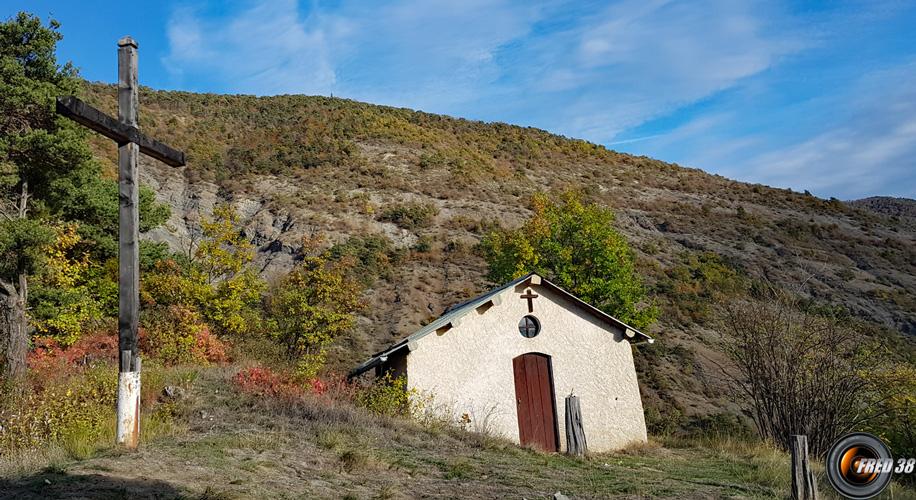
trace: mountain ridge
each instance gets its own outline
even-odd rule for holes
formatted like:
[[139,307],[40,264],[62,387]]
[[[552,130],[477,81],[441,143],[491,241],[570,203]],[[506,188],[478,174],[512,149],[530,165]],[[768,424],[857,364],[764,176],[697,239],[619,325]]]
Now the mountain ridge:
[[912,199],[904,197],[873,196],[846,202],[850,205],[886,215],[891,216],[916,218],[916,199]]

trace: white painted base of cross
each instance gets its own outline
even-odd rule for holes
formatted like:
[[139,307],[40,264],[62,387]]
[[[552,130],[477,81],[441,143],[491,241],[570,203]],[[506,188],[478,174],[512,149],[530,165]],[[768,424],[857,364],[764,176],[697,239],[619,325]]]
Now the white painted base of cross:
[[118,421],[116,442],[130,449],[137,449],[140,432],[140,409],[141,379],[140,370],[130,372],[120,372],[118,382],[117,415]]

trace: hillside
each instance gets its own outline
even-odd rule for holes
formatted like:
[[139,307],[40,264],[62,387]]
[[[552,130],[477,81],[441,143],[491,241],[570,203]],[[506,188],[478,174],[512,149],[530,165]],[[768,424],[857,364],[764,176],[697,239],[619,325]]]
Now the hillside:
[[[704,288],[709,269],[723,269],[785,285],[801,284],[814,301],[839,306],[876,325],[876,332],[895,342],[911,342],[916,336],[916,230],[907,220],[867,207],[736,181],[644,157],[636,157],[531,128],[483,123],[333,98],[299,96],[251,97],[142,90],[140,127],[161,140],[187,151],[188,167],[175,170],[145,158],[141,163],[142,177],[173,210],[168,226],[149,235],[185,251],[198,230],[198,222],[220,200],[230,200],[244,217],[247,236],[259,247],[257,266],[267,277],[293,265],[302,237],[320,233],[331,243],[384,255],[367,265],[367,305],[354,335],[336,349],[335,361],[342,370],[440,314],[447,307],[487,288],[484,263],[473,247],[493,225],[516,226],[528,215],[527,200],[533,192],[575,188],[617,211],[617,227],[629,238],[638,254],[639,268],[662,310],[660,321],[648,330],[661,340],[637,353],[649,421],[655,427],[733,408],[725,397],[718,364],[722,362]],[[88,85],[85,98],[110,113],[116,108],[114,87]],[[107,139],[95,138],[92,145],[113,176],[117,151]]]

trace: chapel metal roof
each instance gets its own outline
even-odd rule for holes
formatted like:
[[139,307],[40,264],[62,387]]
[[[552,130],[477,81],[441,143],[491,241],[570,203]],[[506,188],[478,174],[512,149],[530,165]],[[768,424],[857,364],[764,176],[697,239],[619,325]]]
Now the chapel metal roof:
[[353,378],[386,361],[387,357],[405,348],[412,349],[412,345],[419,339],[441,328],[453,323],[457,324],[459,319],[500,293],[510,288],[529,280],[534,276],[540,278],[541,286],[546,286],[571,300],[597,317],[620,328],[634,332],[634,338],[639,337],[638,343],[643,341],[654,342],[651,337],[631,326],[585,302],[557,285],[532,272],[474,298],[447,308],[443,315],[387,348],[373,355],[367,360],[350,371],[347,378]]

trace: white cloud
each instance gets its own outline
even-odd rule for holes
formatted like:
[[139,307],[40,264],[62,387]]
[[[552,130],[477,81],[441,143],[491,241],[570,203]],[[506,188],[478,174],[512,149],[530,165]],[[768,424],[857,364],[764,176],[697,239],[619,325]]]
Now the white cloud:
[[469,112],[468,105],[484,94],[492,93],[494,82],[511,69],[497,62],[497,54],[502,47],[527,36],[533,24],[541,14],[542,8],[525,6],[502,0],[474,0],[466,2],[404,0],[369,10],[347,5],[336,14],[345,17],[358,26],[357,35],[341,42],[339,53],[344,62],[338,66],[344,76],[339,87],[341,94],[367,101],[465,115]]
[[207,19],[200,12],[177,10],[169,26],[170,51],[166,61],[178,77],[194,74],[219,81],[223,91],[268,94],[283,92],[336,94],[368,101],[492,119],[519,121],[605,143],[624,129],[710,95],[769,67],[779,57],[797,48],[797,44],[770,33],[762,7],[725,0],[708,0],[689,2],[623,0],[596,12],[580,12],[561,28],[548,25],[580,5],[574,2],[553,2],[536,5],[506,0],[471,0],[464,2],[403,0],[373,8],[350,0],[329,9],[314,5],[306,16],[293,0],[259,1],[225,18]]
[[560,125],[565,133],[584,136],[599,142],[609,142],[621,131],[705,98],[736,85],[743,79],[758,74],[776,64],[781,57],[799,50],[804,46],[801,38],[788,31],[780,13],[770,11],[762,4],[721,0],[709,0],[688,2],[624,0],[584,19],[580,25],[534,45],[532,52],[537,67],[549,68],[546,74],[534,74],[530,78],[532,88],[541,92],[567,92],[572,94]]
[[844,110],[840,114],[824,124],[822,130],[812,137],[781,148],[773,148],[748,161],[742,173],[744,177],[775,185],[809,189],[818,194],[852,198],[883,194],[912,197],[916,195],[916,89],[900,83],[916,81],[916,63],[912,63],[866,75],[846,91],[833,97],[831,103],[835,109]]
[[252,4],[246,9],[230,19],[210,19],[189,8],[178,9],[172,14],[167,34],[171,50],[164,60],[167,68],[175,68],[177,78],[193,75],[217,80],[224,91],[243,93],[270,94],[307,92],[322,93],[334,88],[336,77],[328,47],[328,38],[336,34],[341,26],[325,22],[320,18],[302,18],[295,0],[279,0]]

